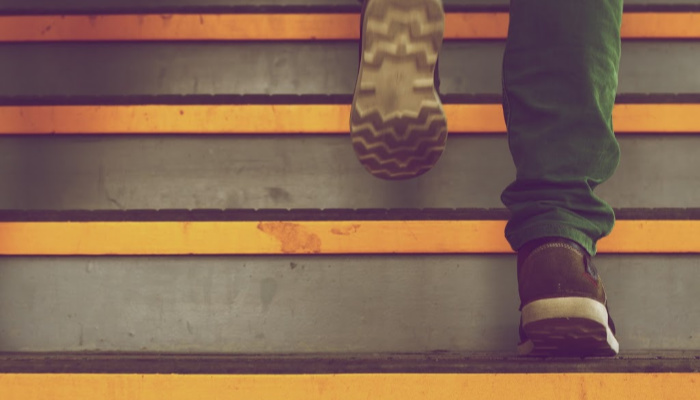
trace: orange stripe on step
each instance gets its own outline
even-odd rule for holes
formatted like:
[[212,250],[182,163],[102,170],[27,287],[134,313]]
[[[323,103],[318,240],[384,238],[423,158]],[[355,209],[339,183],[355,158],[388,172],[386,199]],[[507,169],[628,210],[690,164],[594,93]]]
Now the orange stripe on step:
[[447,13],[445,17],[445,27],[444,38],[447,40],[453,40],[460,39],[464,40],[477,39],[505,39],[508,33],[509,13]]
[[700,398],[698,394],[698,373],[644,373],[636,374],[624,373],[614,374],[592,373],[556,373],[552,374],[354,374],[332,375],[131,375],[113,374],[107,375],[85,374],[1,374],[0,381],[4,400],[33,400],[38,399],[69,400],[80,399],[103,400],[131,399],[146,400],[167,399],[171,400],[198,399],[260,399],[319,400],[323,399],[348,400],[370,399],[377,400],[511,399],[528,400],[590,399],[603,400],[678,399],[690,400]]
[[172,133],[177,134],[195,133],[218,134],[311,133],[333,133],[348,132],[349,126],[350,107],[345,105],[185,105],[181,106],[165,105],[140,105],[136,106],[40,106],[0,107],[0,134],[137,134],[141,133],[162,134]]
[[[349,130],[350,105],[132,105],[128,106],[0,106],[0,135],[47,134],[347,134]],[[614,109],[614,124],[617,133],[666,133],[695,134],[700,133],[700,104],[619,104]],[[506,133],[501,106],[496,104],[458,104],[445,106],[449,129],[452,134],[475,133]]]
[[359,37],[359,16],[355,14],[163,14],[144,14],[142,15],[103,15],[85,16],[81,15],[19,16],[0,17],[0,41],[203,41],[284,40],[315,40],[349,39]]
[[617,105],[614,109],[613,114],[614,128],[617,133],[653,133],[657,132],[678,133],[700,133],[700,104],[628,104],[624,105]]
[[[0,254],[7,255],[174,255],[193,254],[197,255],[218,254],[377,254],[510,253],[510,248],[503,235],[505,221],[314,221],[240,222],[12,222],[0,223]],[[631,221],[618,221],[614,233],[599,243],[600,251],[607,253],[700,253],[700,221]]]
[[623,16],[622,31],[622,37],[626,39],[700,39],[700,12],[689,12],[685,13],[627,13]]
[[[33,16],[0,16],[0,42],[58,41],[222,41],[315,40],[354,40],[359,38],[359,14],[332,13],[328,14],[150,14],[128,15],[55,15]],[[684,13],[626,13],[623,18],[622,37],[627,39],[644,38],[669,39],[700,39],[700,13],[688,12]],[[509,17],[508,13],[463,12],[446,14],[445,39],[504,39],[507,34]]]

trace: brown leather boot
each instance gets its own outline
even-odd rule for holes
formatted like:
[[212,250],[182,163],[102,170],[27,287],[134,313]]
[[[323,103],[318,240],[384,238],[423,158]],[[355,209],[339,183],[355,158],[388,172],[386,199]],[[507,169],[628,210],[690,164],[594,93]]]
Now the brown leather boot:
[[607,299],[602,281],[588,253],[579,245],[571,240],[560,238],[544,238],[530,242],[518,251],[518,278],[521,303],[520,343],[518,347],[518,354],[532,356],[578,356],[582,357],[613,356],[619,352],[619,345],[615,337],[615,328],[607,308]]

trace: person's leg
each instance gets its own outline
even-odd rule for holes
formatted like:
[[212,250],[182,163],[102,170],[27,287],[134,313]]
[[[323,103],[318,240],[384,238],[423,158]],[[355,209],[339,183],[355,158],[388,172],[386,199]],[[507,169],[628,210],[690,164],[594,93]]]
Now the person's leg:
[[433,167],[443,152],[447,136],[447,123],[437,89],[437,60],[442,42],[444,27],[444,14],[441,0],[367,0],[363,6],[361,32],[360,66],[352,106],[350,130],[353,147],[360,162],[372,175],[385,179],[408,179],[423,174]]
[[591,255],[596,253],[596,241],[610,232],[614,223],[614,215],[610,206],[594,194],[593,189],[612,175],[619,162],[619,148],[612,129],[612,110],[615,100],[620,52],[620,32],[622,0],[511,0],[511,20],[503,67],[504,103],[510,146],[517,172],[516,180],[503,192],[502,200],[513,214],[505,233],[515,251],[531,240],[549,236],[564,237],[579,242]]
[[613,132],[612,113],[616,93],[620,48],[620,29],[623,0],[511,0],[511,20],[503,66],[504,112],[508,128],[509,144],[517,172],[516,180],[503,192],[502,199],[512,214],[506,229],[506,236],[514,250],[518,250],[518,276],[522,316],[520,353],[532,355],[611,355],[618,352],[618,344],[614,337],[614,326],[607,312],[607,300],[601,280],[591,260],[596,251],[596,242],[611,231],[615,217],[610,206],[594,194],[593,190],[612,175],[619,161],[619,148]]

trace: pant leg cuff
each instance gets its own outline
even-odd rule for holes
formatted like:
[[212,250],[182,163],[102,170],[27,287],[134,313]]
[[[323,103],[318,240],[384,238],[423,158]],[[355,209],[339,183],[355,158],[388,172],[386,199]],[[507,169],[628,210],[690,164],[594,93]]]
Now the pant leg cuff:
[[530,227],[507,234],[506,238],[515,252],[528,242],[534,240],[546,237],[557,237],[564,238],[575,241],[585,249],[592,255],[595,255],[597,251],[596,246],[596,242],[587,235],[577,229],[564,225],[543,224]]

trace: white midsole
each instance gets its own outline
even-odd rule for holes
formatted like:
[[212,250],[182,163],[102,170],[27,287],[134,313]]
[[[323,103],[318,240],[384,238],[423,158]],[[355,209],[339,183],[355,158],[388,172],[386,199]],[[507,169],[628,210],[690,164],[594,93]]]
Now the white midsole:
[[558,318],[582,318],[595,321],[606,327],[608,326],[608,313],[605,306],[601,303],[592,299],[580,297],[565,297],[561,298],[557,298],[537,300],[530,303],[523,307],[522,312],[523,325],[542,320]]
[[[619,351],[619,344],[608,324],[608,313],[606,307],[598,301],[589,298],[573,297],[567,297],[565,298],[560,298],[537,300],[523,307],[522,314],[522,323],[524,327],[533,322],[544,320],[562,318],[580,318],[594,321],[599,323],[605,328],[606,334],[606,341],[616,355]],[[527,340],[518,346],[518,354],[523,355],[527,355],[532,352],[535,346],[531,340]]]

